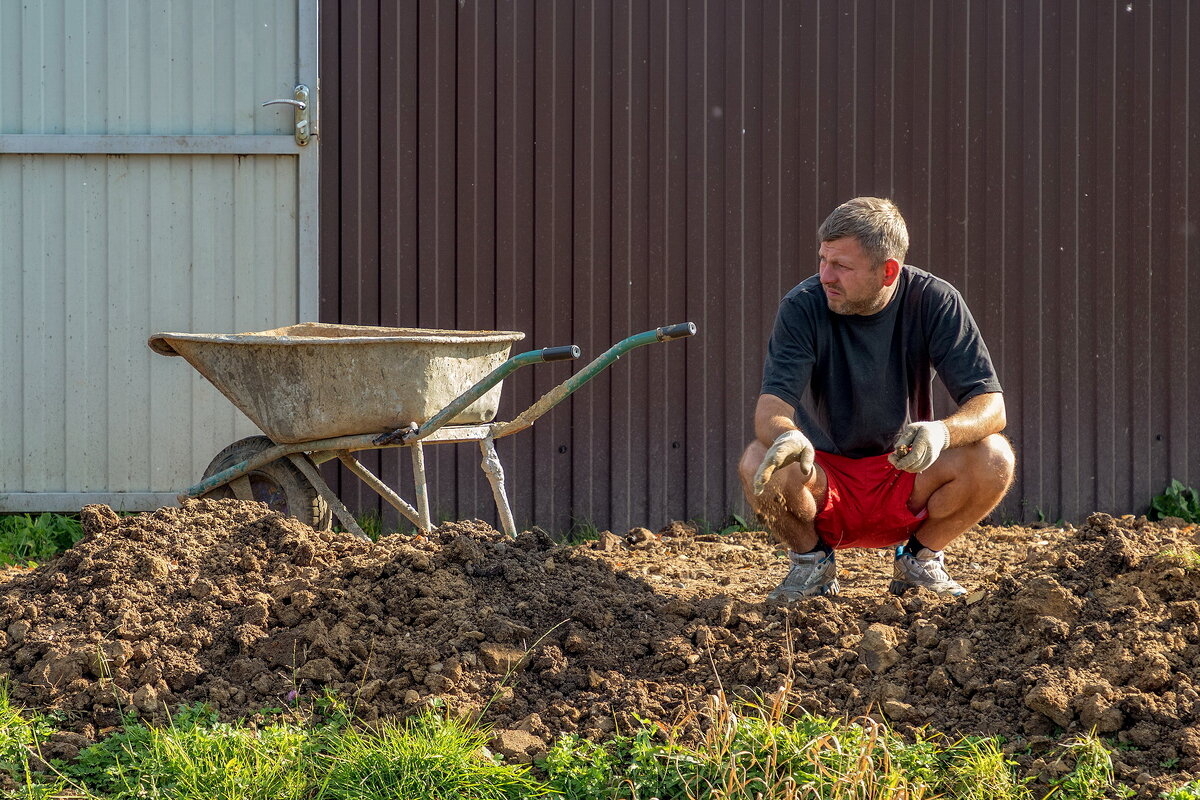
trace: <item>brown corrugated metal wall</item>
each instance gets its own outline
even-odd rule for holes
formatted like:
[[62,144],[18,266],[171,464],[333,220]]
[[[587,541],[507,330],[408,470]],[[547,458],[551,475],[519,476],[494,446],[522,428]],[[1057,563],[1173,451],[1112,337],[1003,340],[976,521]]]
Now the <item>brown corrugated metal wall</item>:
[[[322,318],[353,323],[525,331],[527,348],[577,343],[588,359],[624,336],[670,322],[695,321],[700,336],[635,351],[527,431],[499,443],[518,521],[560,531],[573,519],[613,528],[699,517],[718,523],[743,506],[733,465],[749,437],[764,345],[779,296],[815,270],[815,228],[832,207],[855,194],[890,195],[907,215],[912,241],[909,261],[945,277],[964,292],[986,337],[1007,392],[1010,435],[1019,454],[1018,482],[998,517],[1075,519],[1093,510],[1140,511],[1171,477],[1200,486],[1200,427],[1191,408],[1200,394],[1200,279],[1189,274],[1198,257],[1200,188],[1190,171],[1200,160],[1200,11],[1185,0],[1037,1],[881,0],[575,0],[350,0],[322,5]],[[431,447],[431,496],[443,515],[494,517],[475,447]],[[578,366],[547,363],[506,381],[502,418],[522,409]],[[408,462],[393,452],[365,460],[391,482],[407,486]],[[376,507],[375,497],[344,478],[342,495],[357,508]]]

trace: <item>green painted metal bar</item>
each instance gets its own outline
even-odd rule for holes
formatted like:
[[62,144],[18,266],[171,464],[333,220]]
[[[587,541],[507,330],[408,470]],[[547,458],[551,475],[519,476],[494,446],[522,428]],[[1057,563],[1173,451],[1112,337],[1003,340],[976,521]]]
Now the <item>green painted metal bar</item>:
[[180,500],[202,496],[208,492],[275,460],[295,453],[345,449],[364,449],[373,447],[372,441],[375,435],[366,434],[341,437],[290,444],[278,444],[261,452],[253,457],[206,478],[197,484],[184,490],[177,496]]
[[415,429],[403,428],[377,437],[374,441],[377,446],[399,441],[418,441],[442,427],[517,369],[536,363],[579,358],[580,350],[575,344],[526,352],[510,358],[452,401],[439,412]]
[[601,373],[624,354],[637,347],[694,335],[697,329],[694,323],[688,322],[663,327],[631,336],[615,344],[566,381],[552,389],[535,403],[511,421],[496,424],[493,429],[494,438],[510,435],[530,427],[535,421],[575,391]]
[[186,489],[177,496],[179,500],[201,496],[214,489],[238,478],[278,458],[303,449],[305,445],[277,445],[263,451],[252,458],[238,463],[222,471],[203,479],[200,483]]

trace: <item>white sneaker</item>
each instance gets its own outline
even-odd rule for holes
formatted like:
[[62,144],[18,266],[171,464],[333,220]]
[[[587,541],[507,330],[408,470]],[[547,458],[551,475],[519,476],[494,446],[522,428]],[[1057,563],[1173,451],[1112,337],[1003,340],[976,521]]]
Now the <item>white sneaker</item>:
[[807,596],[824,595],[836,595],[840,592],[834,555],[819,551],[803,554],[792,552],[790,556],[790,568],[787,575],[780,584],[767,595],[768,601],[791,602]]
[[943,552],[922,548],[915,556],[906,552],[904,546],[898,546],[894,563],[894,579],[890,582],[889,590],[892,594],[901,595],[911,588],[922,587],[941,595],[958,596],[965,594],[966,590],[949,576],[945,569]]

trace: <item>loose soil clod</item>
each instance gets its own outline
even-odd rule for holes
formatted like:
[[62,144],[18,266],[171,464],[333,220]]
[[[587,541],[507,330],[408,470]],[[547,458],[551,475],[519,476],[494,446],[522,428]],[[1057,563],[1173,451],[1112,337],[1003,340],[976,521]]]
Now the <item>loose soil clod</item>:
[[333,688],[365,717],[412,713],[437,696],[455,711],[478,715],[527,760],[562,731],[602,738],[643,718],[675,722],[719,690],[736,695],[774,692],[791,675],[798,707],[822,714],[884,716],[900,729],[1004,735],[1029,771],[1050,770],[1037,757],[1055,737],[1092,730],[1121,743],[1117,776],[1149,794],[1200,774],[1200,569],[1180,554],[1195,553],[1194,528],[1094,514],[1080,530],[978,527],[947,551],[949,569],[971,592],[956,601],[916,592],[899,599],[886,594],[891,555],[881,550],[839,553],[844,595],[777,607],[761,600],[786,570],[781,553],[765,534],[701,535],[683,523],[577,546],[560,546],[536,531],[511,541],[480,521],[447,524],[428,537],[388,537],[373,545],[344,534],[318,532],[254,503],[191,500],[184,507],[123,519],[101,505],[83,509],[87,537],[63,556],[37,570],[0,574],[0,671],[9,675],[13,700],[28,707],[64,709],[78,733],[94,738],[119,721],[123,709],[157,719],[184,703],[204,700],[232,719]]

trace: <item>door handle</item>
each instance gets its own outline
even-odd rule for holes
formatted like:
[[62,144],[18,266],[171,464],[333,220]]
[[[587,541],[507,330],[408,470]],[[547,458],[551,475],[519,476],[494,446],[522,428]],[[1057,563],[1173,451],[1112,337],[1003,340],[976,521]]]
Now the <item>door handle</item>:
[[300,84],[295,87],[293,99],[274,99],[261,103],[263,107],[274,104],[284,104],[294,106],[294,133],[297,144],[301,146],[308,144],[310,137],[309,108],[309,89],[306,85]]

